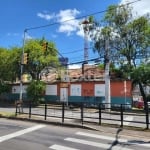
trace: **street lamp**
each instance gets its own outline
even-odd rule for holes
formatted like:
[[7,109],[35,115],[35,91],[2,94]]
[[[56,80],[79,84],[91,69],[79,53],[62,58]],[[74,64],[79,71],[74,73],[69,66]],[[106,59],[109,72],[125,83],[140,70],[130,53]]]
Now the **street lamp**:
[[22,77],[23,73],[24,61],[24,52],[25,40],[27,29],[25,29],[24,32],[23,38],[23,42],[22,53],[21,58],[20,71],[20,93],[19,100],[22,101],[23,100],[22,96],[23,98],[23,82]]

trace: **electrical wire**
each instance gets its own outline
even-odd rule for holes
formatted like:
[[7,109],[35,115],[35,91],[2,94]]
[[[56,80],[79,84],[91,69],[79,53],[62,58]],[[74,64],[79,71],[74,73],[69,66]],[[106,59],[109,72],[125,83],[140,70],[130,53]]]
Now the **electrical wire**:
[[[68,52],[61,53],[64,54],[70,54],[78,52],[82,52],[80,51],[85,49],[84,48],[80,48],[82,49],[75,50]],[[92,49],[94,47],[91,46],[89,47],[88,48],[88,49]]]
[[[50,24],[39,26],[27,28],[23,31],[27,33],[28,30],[33,30],[41,28],[45,28],[50,26],[57,25],[61,23],[69,22],[70,21],[79,19],[84,18],[90,16],[94,16],[101,13],[107,12],[107,10],[101,10],[103,11],[96,12],[86,15],[85,15],[78,17],[70,19],[60,22],[55,22]],[[64,58],[63,55],[75,53],[80,51],[84,49],[77,49],[79,50],[74,50],[70,52],[62,53],[61,54],[58,50],[57,52],[60,56]],[[134,0],[136,1],[129,2],[125,4],[117,6],[120,7],[122,7],[126,5],[128,5],[139,2],[140,1],[142,0]],[[91,46],[90,48],[92,48]]]
[[[71,21],[80,19],[85,18],[90,16],[94,16],[98,14],[100,14],[106,12],[107,12],[107,8],[106,10],[101,10],[103,11],[96,12],[89,14],[74,18],[62,21],[63,22],[55,22],[50,24],[44,25],[33,27],[26,28],[24,31],[25,32],[29,30],[33,30],[41,28],[45,28],[50,26],[57,25],[61,23],[63,23]],[[131,2],[125,3],[127,4],[120,5],[117,7],[124,7],[122,6],[133,4],[138,2],[142,0],[136,0]]]

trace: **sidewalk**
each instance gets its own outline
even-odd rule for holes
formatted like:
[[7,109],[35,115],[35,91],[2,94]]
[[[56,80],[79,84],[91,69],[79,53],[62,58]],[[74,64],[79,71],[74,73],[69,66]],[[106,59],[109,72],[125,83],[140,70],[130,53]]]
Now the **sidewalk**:
[[150,142],[150,130],[135,129],[127,127],[129,128],[127,129],[128,128],[113,127],[101,125],[102,126],[91,125],[87,125],[90,127],[101,132],[104,132],[104,134],[107,133],[117,134],[119,131],[119,136],[123,137],[130,136],[140,139],[145,140],[148,142]]
[[94,130],[99,132],[103,132],[105,134],[109,133],[117,135],[118,133],[120,137],[124,138],[128,136],[141,140],[141,139],[146,141],[149,142],[150,142],[150,129],[148,130],[138,128],[128,127],[121,128],[116,126],[113,126],[105,124],[105,125],[103,124],[101,125],[89,123],[84,122],[83,124],[79,121],[73,121],[69,119],[64,119],[66,120],[62,123],[61,119],[59,118],[47,118],[47,120],[43,120],[43,117],[37,116],[32,116],[29,120],[28,115],[19,115],[16,117],[10,117],[10,119],[17,119],[25,121],[29,121],[41,123],[44,123],[52,125],[63,126],[75,128],[81,128],[89,130]]
[[[118,126],[105,124],[100,125],[92,123],[83,122],[83,124],[82,125],[81,120],[65,119],[63,123],[62,120],[62,118],[56,118],[52,117],[48,118],[47,116],[47,120],[44,120],[44,116],[34,116],[33,114],[29,120],[29,115],[25,114],[20,114],[22,115],[8,117],[7,115],[5,116],[1,116],[0,114],[0,117],[3,117],[11,119],[16,119],[20,120],[36,122],[40,123],[44,123],[54,125],[64,126],[68,127],[77,128],[82,128],[90,130],[93,130],[105,133],[109,133],[116,134],[119,132],[119,136],[130,136],[135,137],[139,139],[144,139],[150,142],[150,128],[149,130],[145,130],[141,128],[127,127],[120,128],[118,124]],[[11,110],[9,107],[9,111],[7,109],[6,112],[16,112],[15,111],[15,109]],[[4,111],[3,108],[2,110]]]

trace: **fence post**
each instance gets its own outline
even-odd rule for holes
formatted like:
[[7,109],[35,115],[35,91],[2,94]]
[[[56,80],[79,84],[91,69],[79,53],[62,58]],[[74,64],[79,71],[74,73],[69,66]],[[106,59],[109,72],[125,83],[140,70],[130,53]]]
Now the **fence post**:
[[62,106],[62,123],[64,123],[64,115],[65,111],[64,113],[65,109],[65,103],[63,101]]
[[146,113],[146,129],[149,129],[149,112],[148,108],[149,110],[148,105],[147,103],[145,111]]
[[16,107],[15,116],[17,116],[17,109],[18,109],[16,104]]
[[120,114],[121,116],[120,115],[121,119],[121,127],[123,127],[123,105],[121,103],[120,108]]
[[47,118],[47,104],[45,102],[45,121]]
[[29,107],[29,120],[31,117],[31,108],[32,102],[30,100]]
[[81,122],[83,126],[83,102],[81,102]]
[[101,108],[101,103],[99,103],[99,125],[101,125],[101,110],[102,106]]

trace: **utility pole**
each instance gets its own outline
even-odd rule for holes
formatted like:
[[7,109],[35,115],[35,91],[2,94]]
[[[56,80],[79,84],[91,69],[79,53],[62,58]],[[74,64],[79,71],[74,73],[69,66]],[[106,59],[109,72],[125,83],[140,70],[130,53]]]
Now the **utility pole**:
[[104,58],[105,70],[105,101],[106,105],[105,106],[108,111],[110,111],[111,105],[110,90],[110,61],[109,46],[109,38],[110,37],[106,36],[105,43],[105,54]]
[[21,58],[20,71],[20,93],[19,100],[21,101],[23,100],[22,96],[23,98],[23,82],[22,77],[23,73],[24,61],[24,47],[25,43],[26,31],[27,31],[25,28],[24,32],[23,41],[22,53]]

